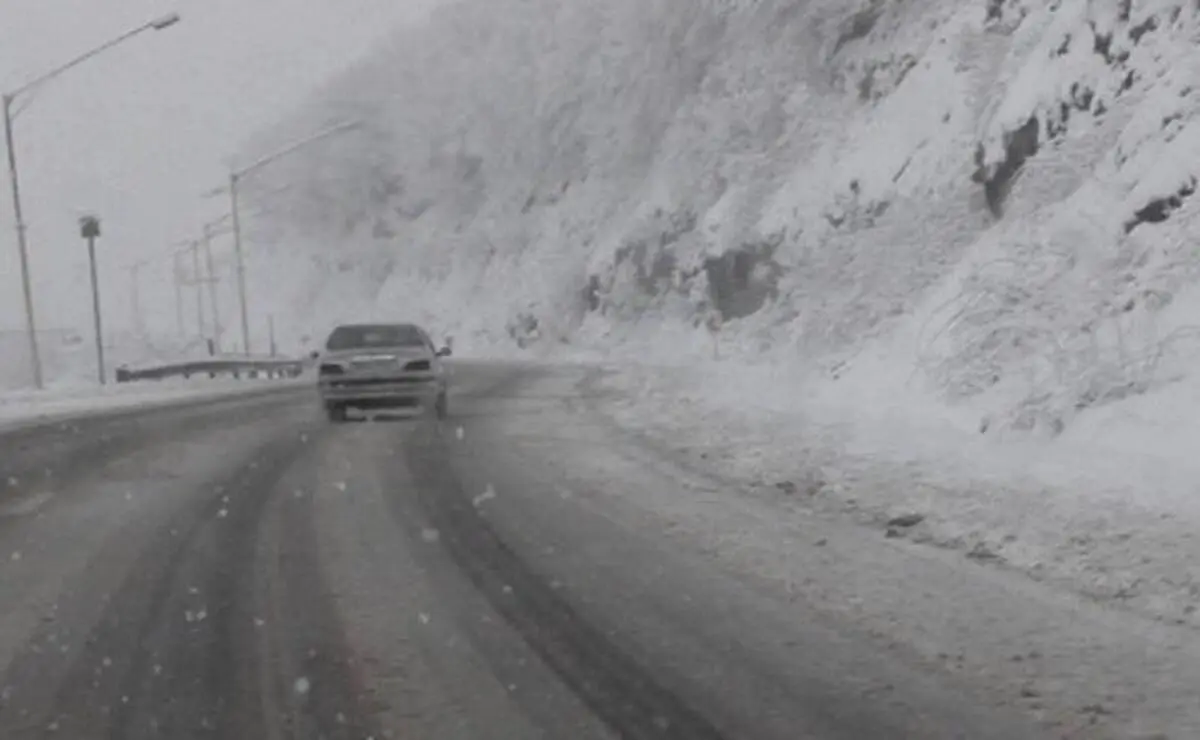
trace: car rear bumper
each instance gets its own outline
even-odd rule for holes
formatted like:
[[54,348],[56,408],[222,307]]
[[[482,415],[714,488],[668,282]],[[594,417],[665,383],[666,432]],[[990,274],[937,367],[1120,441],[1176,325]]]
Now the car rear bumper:
[[397,379],[360,379],[344,378],[322,379],[319,383],[318,389],[323,403],[348,403],[361,402],[381,405],[391,402],[401,404],[432,401],[443,391],[442,385],[434,376]]

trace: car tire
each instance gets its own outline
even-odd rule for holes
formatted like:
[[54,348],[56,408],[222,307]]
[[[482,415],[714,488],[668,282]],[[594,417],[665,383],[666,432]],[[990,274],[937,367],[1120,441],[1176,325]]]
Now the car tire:
[[347,409],[343,404],[335,403],[329,403],[325,405],[325,410],[327,418],[331,423],[344,423],[347,419]]
[[437,397],[434,408],[436,417],[440,420],[446,418],[448,414],[448,401],[446,392],[442,391]]

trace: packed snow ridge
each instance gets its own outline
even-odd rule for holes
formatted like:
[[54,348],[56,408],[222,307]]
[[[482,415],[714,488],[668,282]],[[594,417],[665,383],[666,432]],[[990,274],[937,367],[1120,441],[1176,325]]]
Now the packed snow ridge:
[[469,343],[552,351],[632,353],[653,362],[696,362],[716,352],[726,361],[789,367],[795,379],[862,402],[938,409],[975,433],[1060,435],[1084,415],[1192,384],[1198,321],[1195,188],[1200,164],[1198,0],[757,0],[606,0],[464,0],[440,11],[429,25],[407,30],[330,85],[301,113],[255,140],[247,157],[333,121],[360,117],[362,129],[280,164],[252,184],[267,213],[252,230],[265,265],[293,264],[271,300],[292,316],[297,336],[360,315],[413,317]]

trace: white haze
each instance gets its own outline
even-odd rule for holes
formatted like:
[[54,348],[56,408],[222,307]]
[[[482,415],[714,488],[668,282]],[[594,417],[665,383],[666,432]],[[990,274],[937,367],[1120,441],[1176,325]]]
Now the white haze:
[[[219,214],[224,203],[202,201],[199,193],[222,182],[227,161],[252,132],[285,115],[325,80],[368,51],[377,38],[400,23],[422,16],[430,0],[212,0],[168,3],[157,0],[0,0],[0,90],[9,91],[60,63],[128,29],[169,12],[181,12],[184,21],[164,32],[145,34],[77,68],[40,91],[33,104],[19,116],[16,129],[40,329],[87,332],[91,321],[86,254],[77,232],[77,216],[93,210],[102,217],[101,270],[108,324],[116,331],[131,323],[127,264],[167,253],[170,244],[193,236],[201,223]],[[20,286],[7,177],[0,190],[0,340],[23,328]],[[144,279],[144,304],[151,328],[172,330],[175,318],[168,260],[160,258]],[[23,363],[18,342],[2,341],[5,365]]]

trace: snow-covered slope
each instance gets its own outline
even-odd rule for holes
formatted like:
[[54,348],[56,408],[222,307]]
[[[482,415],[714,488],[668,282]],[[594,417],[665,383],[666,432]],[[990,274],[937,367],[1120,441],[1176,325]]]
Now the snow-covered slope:
[[325,90],[304,112],[254,141],[247,158],[330,121],[359,116],[363,130],[282,162],[250,184],[272,214],[255,222],[256,274],[297,276],[271,282],[270,304],[290,317],[295,337],[321,331],[331,322],[363,315],[413,316],[467,343],[635,352],[658,361],[694,361],[718,351],[725,360],[794,365],[796,377],[854,403],[931,410],[973,433],[1064,432],[1090,413],[1161,394],[1166,384],[1189,388],[1200,300],[1195,281],[1196,178],[1200,168],[1200,3],[1195,0],[610,0],[465,0],[440,11],[429,26],[406,32]]

